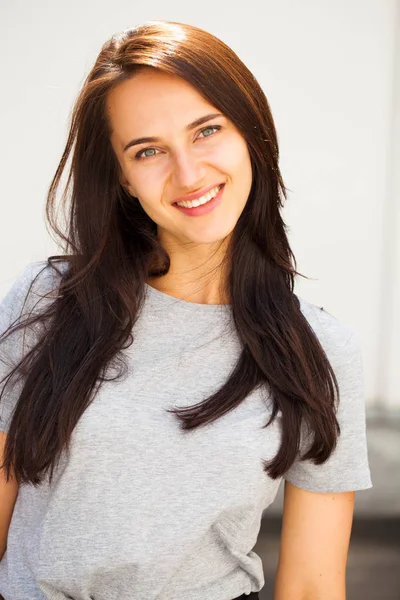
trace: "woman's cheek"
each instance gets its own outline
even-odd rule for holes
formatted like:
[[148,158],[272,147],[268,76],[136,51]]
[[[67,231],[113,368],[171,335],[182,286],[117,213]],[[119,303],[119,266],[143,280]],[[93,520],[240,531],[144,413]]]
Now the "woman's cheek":
[[147,204],[150,203],[154,203],[153,199],[160,196],[160,192],[162,189],[162,180],[160,175],[155,168],[147,168],[140,173],[136,173],[132,178],[134,183],[133,186],[137,191],[137,196]]
[[234,168],[241,165],[244,156],[243,145],[236,139],[232,137],[228,139],[216,149],[214,155],[214,159],[215,163],[219,165],[222,170],[228,172],[228,173]]

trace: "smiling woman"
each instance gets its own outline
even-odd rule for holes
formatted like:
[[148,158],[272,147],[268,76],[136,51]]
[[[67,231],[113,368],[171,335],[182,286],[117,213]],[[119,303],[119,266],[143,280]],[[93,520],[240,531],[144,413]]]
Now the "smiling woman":
[[[286,193],[280,172],[277,137],[268,101],[253,75],[230,48],[214,36],[194,26],[163,21],[147,23],[117,34],[104,44],[77,98],[66,146],[49,191],[46,216],[64,243],[65,254],[30,264],[16,280],[0,306],[0,427],[2,431],[0,487],[0,592],[6,600],[94,599],[199,600],[256,599],[264,584],[262,564],[254,549],[264,510],[273,502],[281,481],[285,479],[285,504],[280,557],[274,599],[344,600],[346,563],[355,491],[371,487],[366,441],[362,357],[357,337],[350,326],[294,294],[295,263],[280,210]],[[64,233],[54,218],[57,192],[70,157],[71,165],[63,198],[70,194],[68,229]]]
[[[157,288],[173,294],[177,286],[195,290],[200,278],[213,268],[217,270],[226,252],[226,243],[217,247],[219,240],[228,240],[246,204],[252,184],[252,171],[250,155],[245,138],[232,121],[223,114],[188,82],[180,77],[149,67],[141,69],[136,75],[115,87],[108,95],[107,107],[110,126],[110,140],[119,164],[119,178],[122,186],[139,202],[143,209],[157,225],[157,237],[171,258],[169,273],[157,280]],[[219,277],[215,276],[212,281],[186,298],[202,303],[214,297],[218,303]],[[215,246],[216,250],[211,260],[210,253]],[[188,216],[205,218],[187,219]],[[195,273],[188,272],[191,265]],[[212,198],[206,195],[213,191]],[[149,142],[155,145],[145,147]]]

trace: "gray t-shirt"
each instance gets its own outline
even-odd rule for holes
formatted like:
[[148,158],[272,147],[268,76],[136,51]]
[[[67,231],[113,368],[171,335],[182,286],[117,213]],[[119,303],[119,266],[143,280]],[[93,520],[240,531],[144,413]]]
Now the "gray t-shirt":
[[[196,404],[224,384],[240,353],[240,345],[232,322],[230,306],[197,304],[179,300],[146,285],[146,299],[135,327],[134,345],[123,351],[129,364],[129,374],[119,382],[105,382],[74,429],[69,461],[64,454],[51,485],[20,487],[9,530],[7,550],[0,564],[0,592],[6,600],[116,600],[230,600],[242,594],[259,591],[264,585],[262,562],[253,549],[257,539],[263,513],[275,498],[281,480],[271,480],[262,469],[262,459],[271,459],[278,451],[280,418],[263,430],[271,411],[270,396],[256,390],[238,407],[211,424],[189,432],[181,432],[176,417],[164,409]],[[363,371],[361,351],[353,329],[316,306],[300,298],[301,309],[320,340],[335,371],[342,392],[338,417],[342,431],[336,450],[323,466],[297,461],[284,477],[296,486],[313,491],[337,492],[371,488],[366,441]],[[1,331],[18,316],[24,296],[34,275],[46,265],[44,261],[28,264],[1,303]],[[18,385],[0,402],[0,429],[6,431],[18,391]],[[38,279],[34,289],[43,294],[58,283],[49,266]],[[22,342],[0,345],[1,359],[15,360],[21,352]],[[39,299],[31,292],[30,308]]]

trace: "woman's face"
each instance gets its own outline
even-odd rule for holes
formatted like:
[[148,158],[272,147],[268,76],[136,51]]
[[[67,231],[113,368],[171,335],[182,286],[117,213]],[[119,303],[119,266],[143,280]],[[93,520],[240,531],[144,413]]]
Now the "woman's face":
[[[145,212],[157,225],[158,237],[165,241],[200,244],[207,244],[220,241],[231,233],[242,212],[248,198],[252,182],[252,174],[250,157],[245,139],[231,121],[199,94],[197,90],[183,79],[146,67],[130,79],[119,84],[108,95],[107,107],[112,130],[111,143],[121,168],[120,181],[130,194],[138,199]],[[198,192],[206,201],[210,197],[203,194],[224,183],[222,191],[215,200],[205,204],[200,208],[180,210],[174,203],[182,196]],[[150,137],[154,140],[142,140]],[[201,123],[193,124],[201,119]]]

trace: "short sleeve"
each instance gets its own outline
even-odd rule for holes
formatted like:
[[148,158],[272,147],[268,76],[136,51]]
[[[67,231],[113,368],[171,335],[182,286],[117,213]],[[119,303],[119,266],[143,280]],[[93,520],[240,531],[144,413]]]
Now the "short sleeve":
[[[24,352],[28,346],[29,337],[24,327],[0,340],[0,391],[2,395],[0,399],[0,431],[8,432],[13,410],[21,392],[23,383],[19,380],[14,380],[14,376],[10,381],[5,378],[23,357]],[[38,289],[34,283],[30,292],[30,287],[34,279],[46,265],[48,261],[39,261],[27,265],[17,277],[0,303],[0,336],[22,316],[28,315],[33,308],[36,313],[36,308],[39,304],[43,307],[43,302],[34,292]],[[44,282],[40,274],[37,281]]]
[[336,414],[341,430],[336,447],[327,461],[321,465],[315,465],[311,460],[301,461],[299,457],[283,477],[294,485],[305,490],[320,492],[341,492],[367,489],[372,487],[367,448],[364,381],[363,362],[360,345],[356,333],[352,331],[346,343],[327,353],[338,382],[339,390],[339,406]]

